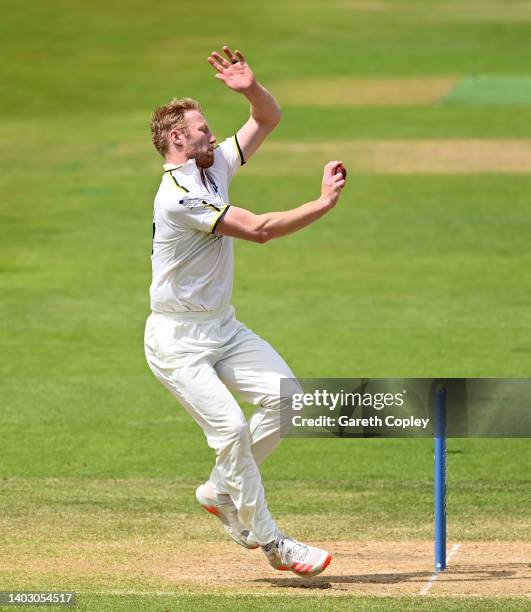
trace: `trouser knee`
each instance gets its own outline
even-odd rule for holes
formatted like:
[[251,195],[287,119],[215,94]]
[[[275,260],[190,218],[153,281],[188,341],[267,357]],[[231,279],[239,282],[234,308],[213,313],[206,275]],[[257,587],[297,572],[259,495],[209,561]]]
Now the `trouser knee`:
[[234,445],[245,446],[250,446],[251,442],[251,436],[248,422],[244,421],[242,422],[236,422],[225,425],[223,433],[223,442],[222,446],[226,448]]

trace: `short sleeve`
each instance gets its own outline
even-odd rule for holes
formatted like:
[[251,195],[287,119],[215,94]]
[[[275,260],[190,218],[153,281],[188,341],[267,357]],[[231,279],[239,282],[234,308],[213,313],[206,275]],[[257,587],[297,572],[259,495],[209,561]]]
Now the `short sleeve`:
[[227,178],[227,182],[229,182],[239,167],[246,163],[239,143],[236,134],[224,140],[216,149],[215,158],[215,164],[221,166],[222,166]]
[[226,204],[220,206],[219,202],[211,203],[204,199],[195,197],[191,197],[187,194],[183,194],[183,196],[170,207],[167,208],[166,212],[170,222],[179,226],[213,234],[220,221],[227,211],[230,205]]

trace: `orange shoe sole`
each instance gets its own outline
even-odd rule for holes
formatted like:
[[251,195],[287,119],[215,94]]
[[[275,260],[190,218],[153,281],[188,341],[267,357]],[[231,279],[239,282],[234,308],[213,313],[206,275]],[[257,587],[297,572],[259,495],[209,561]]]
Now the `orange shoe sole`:
[[301,576],[309,576],[309,577],[320,574],[322,572],[328,567],[333,557],[330,553],[326,558],[319,570],[313,569],[310,564],[305,564],[297,563],[293,565],[291,569],[297,574]]

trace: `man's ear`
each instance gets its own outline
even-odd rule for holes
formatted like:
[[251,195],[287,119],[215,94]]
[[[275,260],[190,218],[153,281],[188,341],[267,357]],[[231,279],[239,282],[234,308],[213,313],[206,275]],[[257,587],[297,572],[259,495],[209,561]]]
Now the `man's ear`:
[[172,129],[169,133],[169,139],[172,144],[176,147],[179,148],[183,146],[182,133],[176,129]]

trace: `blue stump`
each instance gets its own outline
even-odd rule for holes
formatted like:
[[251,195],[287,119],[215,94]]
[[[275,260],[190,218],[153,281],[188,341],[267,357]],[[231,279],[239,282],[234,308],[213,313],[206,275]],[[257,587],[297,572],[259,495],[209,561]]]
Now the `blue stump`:
[[435,450],[434,473],[434,520],[435,542],[435,572],[441,571],[446,568],[446,444],[447,422],[446,389],[443,388],[438,390],[436,394],[435,413]]

